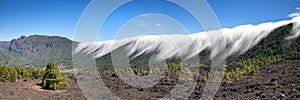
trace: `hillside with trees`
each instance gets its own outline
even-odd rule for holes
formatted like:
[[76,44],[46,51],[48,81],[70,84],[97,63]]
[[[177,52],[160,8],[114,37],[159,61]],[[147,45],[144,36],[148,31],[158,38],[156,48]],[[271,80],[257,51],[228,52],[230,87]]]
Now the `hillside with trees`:
[[[97,67],[105,86],[123,99],[131,99],[135,100],[146,99],[155,99],[163,97],[167,94],[179,83],[196,81],[197,85],[188,98],[191,99],[199,99],[206,85],[207,80],[211,74],[224,74],[220,88],[215,96],[216,99],[234,99],[238,98],[253,99],[293,99],[300,98],[299,72],[300,64],[299,60],[300,56],[300,38],[289,40],[284,39],[289,35],[293,24],[289,24],[274,30],[265,38],[252,48],[241,55],[234,55],[227,59],[227,65],[225,68],[225,73],[216,72],[212,73],[210,71],[210,61],[205,59],[209,58],[210,51],[206,50],[198,55],[201,61],[200,64],[193,64],[183,63],[177,58],[168,59],[164,65],[156,65],[161,67],[150,68],[148,61],[153,53],[142,55],[130,60],[130,68],[126,69],[113,69],[111,57],[111,53],[96,59]],[[36,79],[43,80],[41,85],[46,89],[54,90],[67,89],[67,93],[60,93],[54,94],[62,96],[65,98],[72,98],[70,93],[75,93],[79,95],[74,95],[81,99],[85,99],[79,88],[74,77],[69,80],[59,73],[57,64],[49,63],[45,71],[42,72],[35,68],[26,68],[10,66],[1,66],[0,69],[1,81],[5,81],[3,84],[13,81],[15,85],[15,81],[23,79]],[[146,88],[141,88],[130,86],[120,79],[119,75],[126,75],[130,77],[139,76],[148,76],[155,73],[163,73],[158,83],[152,87]],[[12,60],[22,62],[22,61],[9,56],[15,56],[8,51],[5,51],[0,53],[0,59],[3,58],[2,63],[8,62]],[[91,74],[93,72],[85,71],[79,69],[80,73],[76,73],[79,75]],[[195,70],[200,70],[199,75],[195,74]],[[176,98],[180,99],[185,97],[178,95]],[[45,73],[42,79],[39,73]],[[17,53],[13,53],[20,56],[18,59],[24,57]],[[91,81],[99,79],[90,77]],[[21,88],[22,91],[32,91]],[[27,49],[30,51],[35,51],[35,49]],[[0,100],[2,95],[8,95],[0,93]],[[17,91],[11,88],[9,89],[15,92]],[[80,81],[88,81],[86,80],[77,79]],[[38,98],[45,99],[42,96]],[[71,81],[70,85],[66,84]],[[20,49],[16,49],[17,52]],[[46,94],[52,96],[52,94]]]
[[[222,98],[231,98],[229,95],[233,94],[241,89],[242,93],[238,93],[234,98],[238,98],[243,95],[250,96],[246,98],[256,98],[276,97],[281,98],[288,97],[293,98],[298,97],[297,92],[300,86],[299,84],[295,84],[295,78],[299,77],[299,69],[297,64],[300,56],[300,37],[292,40],[286,40],[285,38],[291,35],[292,24],[288,24],[272,31],[267,37],[263,39],[256,45],[241,55],[235,55],[228,58],[227,63],[226,70],[221,88],[223,92],[218,92],[217,97]],[[113,70],[113,67],[110,53],[102,57],[97,58],[96,62],[102,77],[106,85],[113,91],[121,95],[124,93],[119,91],[133,91],[130,94],[132,98],[142,99],[142,96],[135,95],[135,93],[144,93],[145,91],[156,94],[152,91],[159,91],[156,89],[164,85],[165,89],[161,90],[166,92],[174,85],[179,82],[178,80],[179,76],[185,76],[185,80],[197,80],[199,86],[194,90],[193,94],[190,98],[196,98],[200,99],[198,94],[202,94],[204,84],[210,75],[210,61],[201,61],[199,65],[186,64],[182,63],[176,58],[167,60],[167,65],[161,65],[165,69],[158,69],[156,68],[152,69],[148,67],[148,61],[151,55],[144,54],[134,59],[129,60],[131,69],[117,69]],[[131,87],[119,79],[117,73],[131,76],[133,75],[146,76],[157,72],[165,72],[164,76],[162,76],[160,82],[153,87],[145,89],[141,89],[133,87],[129,89],[120,90],[120,89],[114,90],[121,87],[114,84],[124,85],[124,87]],[[258,90],[252,90],[258,88],[258,84],[250,87],[252,81],[253,82],[259,83],[262,89],[266,88],[267,93],[263,94],[257,92]],[[199,58],[207,58],[210,52],[207,50],[199,54]],[[192,70],[199,67],[200,71],[200,75],[196,77]],[[295,93],[288,95],[288,91],[294,88]],[[160,91],[159,95],[151,95],[155,97],[160,96],[165,93]],[[248,93],[243,91],[246,86]],[[264,82],[264,77],[269,80]],[[283,93],[278,93],[279,89]],[[285,79],[281,77],[290,77]],[[226,87],[227,87],[233,90],[226,89]],[[212,73],[215,74],[222,74],[220,73]],[[125,98],[125,95],[121,96]]]
[[[61,65],[72,67],[72,44],[76,45],[77,43],[66,38],[57,36],[47,36],[37,35],[27,36],[22,36],[18,39],[14,39],[11,41],[0,42],[0,51],[2,54],[7,56],[0,56],[0,59],[8,60],[13,63],[4,62],[0,62],[0,64],[5,65],[12,65],[25,66],[29,65],[37,67],[40,67],[46,64],[50,61],[54,61]],[[23,61],[19,61],[17,59],[21,57]],[[22,62],[24,61],[29,63],[26,63],[28,64]]]

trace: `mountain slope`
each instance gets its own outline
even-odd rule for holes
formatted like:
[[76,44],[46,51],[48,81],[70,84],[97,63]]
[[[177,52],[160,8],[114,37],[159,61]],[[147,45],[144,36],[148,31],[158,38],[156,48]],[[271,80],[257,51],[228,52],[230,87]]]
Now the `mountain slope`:
[[40,60],[35,60],[29,59],[17,54],[13,54],[5,50],[0,50],[0,64],[2,65],[6,65],[21,66],[28,66],[43,67],[46,63]]
[[9,47],[11,42],[9,41],[0,41],[0,50],[7,50]]
[[2,50],[1,49],[1,54],[6,56],[0,56],[0,59],[4,60],[0,62],[2,63],[0,64],[9,65],[18,65],[22,66],[26,65],[39,66],[45,66],[45,64],[49,61],[54,61],[60,64],[67,66],[71,66],[72,64],[72,43],[77,44],[77,42],[74,42],[66,38],[57,36],[49,36],[35,35],[34,35],[26,37],[27,36],[21,36],[21,37],[17,39],[13,39],[12,41],[6,42],[0,42]]
[[[300,37],[292,40],[286,40],[286,37],[291,36],[292,24],[288,24],[275,29],[266,37],[259,41],[256,45],[252,47],[241,55],[237,55],[231,56],[228,60],[228,65],[226,73],[230,71],[243,70],[243,66],[239,65],[240,61],[242,65],[253,64],[255,66],[259,66],[258,72],[251,73],[251,72],[243,73],[243,77],[229,82],[225,76],[219,89],[215,96],[215,99],[234,99],[238,98],[251,99],[264,99],[268,98],[277,99],[295,99],[300,97],[299,92],[299,65],[300,51]],[[107,74],[102,70],[108,70],[113,69],[111,57],[111,52],[97,59],[97,65],[99,68],[99,70],[104,72],[101,76],[106,85],[109,89],[117,94],[124,99],[131,99],[136,100],[148,97],[149,98],[154,97],[154,99],[160,98],[165,96],[164,93],[169,93],[170,88],[167,87],[171,84],[166,85],[162,82],[163,83],[158,83],[154,86],[149,88],[141,89],[129,86],[121,80],[118,76]],[[192,100],[201,98],[204,88],[207,82],[207,75],[202,72],[199,76],[195,76],[199,79],[196,86],[189,98]],[[136,65],[147,65],[148,61],[148,55],[142,55],[134,59],[132,59],[130,63]],[[206,59],[209,57],[210,52],[209,50],[200,53],[199,56]],[[207,68],[199,67],[206,73],[210,73],[209,67]],[[276,87],[274,84],[278,81],[279,87]],[[148,94],[146,95],[135,95],[137,94]],[[172,81],[177,79],[169,79]],[[274,60],[270,62],[270,60]],[[205,61],[209,63],[209,61]],[[86,80],[83,81],[87,82]]]
[[273,56],[280,55],[288,54],[294,52],[300,52],[300,43],[299,36],[297,39],[291,40],[286,40],[286,37],[290,36],[291,30],[293,25],[291,24],[287,24],[289,25],[286,25],[276,29],[269,34],[270,35],[259,42],[259,43],[250,49],[246,52],[241,55],[237,56],[237,58],[229,60],[231,61],[229,62],[236,61],[241,61],[250,59],[254,58],[267,57]]
[[[275,59],[285,59],[292,58],[300,56],[300,41],[299,37],[295,39],[291,40],[287,40],[286,38],[293,34],[290,34],[293,27],[293,24],[289,24],[285,25],[275,29],[271,32],[270,32],[268,36],[264,38],[255,45],[241,55],[234,55],[230,56],[227,60],[227,64],[228,64],[233,68],[228,68],[230,69],[234,69],[238,63],[243,62],[243,63],[251,61],[256,62],[256,61],[261,63],[262,61],[263,63],[266,58],[268,59],[277,56],[279,56]],[[96,60],[98,66],[100,70],[105,70],[114,68],[112,66],[111,53],[109,53],[101,57]],[[152,55],[146,54],[141,54],[141,55],[135,58],[130,60],[131,67],[136,66],[147,66],[149,58]],[[210,54],[210,50],[204,50],[198,54],[200,59],[200,63],[203,63],[209,66],[210,64],[209,56]],[[172,58],[167,61],[167,62],[171,61],[175,62],[180,61],[176,58]],[[226,48],[232,48],[230,46]]]

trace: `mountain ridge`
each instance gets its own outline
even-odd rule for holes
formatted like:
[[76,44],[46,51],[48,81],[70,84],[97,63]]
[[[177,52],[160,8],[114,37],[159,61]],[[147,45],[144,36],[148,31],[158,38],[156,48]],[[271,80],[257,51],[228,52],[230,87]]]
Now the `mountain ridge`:
[[4,50],[8,49],[11,43],[10,41],[0,41],[0,50]]
[[[7,63],[1,62],[1,64],[8,65],[29,66],[29,65],[36,66],[42,66],[48,62],[49,61],[54,61],[65,66],[72,66],[72,45],[75,44],[75,46],[78,42],[73,41],[65,37],[57,36],[36,35],[33,35],[29,36],[22,36],[16,39],[12,39],[11,41],[1,41],[0,44],[1,55],[7,55],[4,57],[5,56],[0,57],[1,59],[12,60],[10,61],[15,63]],[[19,63],[16,59],[19,58],[23,59],[23,63]],[[30,64],[25,64],[25,62],[27,62]],[[37,62],[39,63],[35,64],[33,64]]]

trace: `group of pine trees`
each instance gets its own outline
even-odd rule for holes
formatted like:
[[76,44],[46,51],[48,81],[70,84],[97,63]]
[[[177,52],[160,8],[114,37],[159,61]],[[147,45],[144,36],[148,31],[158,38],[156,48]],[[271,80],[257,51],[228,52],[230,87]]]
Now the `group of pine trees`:
[[68,77],[62,76],[60,72],[57,64],[53,62],[49,62],[45,70],[41,68],[31,68],[29,67],[25,68],[16,66],[0,66],[0,81],[6,82],[7,81],[15,82],[15,81],[19,80],[38,79],[42,79],[42,86],[44,89],[55,90],[59,90],[68,89],[70,86],[68,82]]
[[0,81],[6,82],[7,81],[16,81],[20,79],[27,80],[31,78],[32,79],[42,79],[44,75],[45,72],[44,69],[40,68],[24,68],[16,66],[0,66]]
[[[225,74],[225,78],[229,81],[227,82],[232,82],[234,80],[238,80],[242,78],[242,75],[246,74],[250,74],[252,75],[259,72],[259,66],[269,65],[270,64],[278,62],[284,60],[288,58],[292,58],[300,56],[300,51],[299,53],[300,47],[299,45],[296,49],[289,50],[289,51],[284,54],[272,56],[260,57],[258,57],[250,59],[238,61],[232,62],[228,65],[228,67],[232,67],[234,66],[239,67],[229,71],[228,70]],[[252,76],[253,78],[255,77],[253,76]]]

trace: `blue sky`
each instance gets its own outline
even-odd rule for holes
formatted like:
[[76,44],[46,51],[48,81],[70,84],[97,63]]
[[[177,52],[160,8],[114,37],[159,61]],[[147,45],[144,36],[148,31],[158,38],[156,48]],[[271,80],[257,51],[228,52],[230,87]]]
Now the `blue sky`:
[[[74,32],[78,21],[83,11],[89,4],[90,0],[0,0],[0,10],[1,14],[0,19],[0,41],[10,40],[24,35],[28,36],[34,34],[48,35],[52,36],[56,35],[66,37],[73,39]],[[145,31],[156,33],[191,33],[203,31],[191,16],[187,13],[176,8],[176,6],[161,2],[152,1],[148,0],[149,1],[142,1],[136,2],[113,13],[106,21],[100,31],[100,35],[96,38],[99,40],[109,40],[115,38],[118,31],[124,35],[136,33],[144,34]],[[284,20],[291,19],[287,16],[298,11],[294,8],[300,7],[300,0],[225,0],[207,0],[217,16],[222,27],[229,28],[244,24],[257,24],[265,22]],[[186,26],[188,27],[182,27],[181,25]],[[161,15],[156,13],[162,13]],[[121,25],[123,29],[120,29]],[[151,14],[144,14],[149,13]]]

